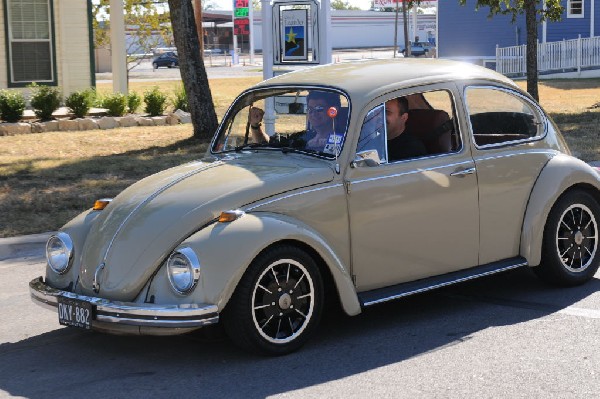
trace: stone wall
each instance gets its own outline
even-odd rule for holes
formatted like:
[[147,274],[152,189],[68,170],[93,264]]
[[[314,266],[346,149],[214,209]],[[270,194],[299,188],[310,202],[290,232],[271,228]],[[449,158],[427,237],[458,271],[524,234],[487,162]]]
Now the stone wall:
[[0,123],[0,136],[5,136],[34,133],[38,133],[56,131],[81,131],[99,129],[104,130],[122,127],[145,126],[155,126],[176,125],[182,123],[191,123],[191,118],[189,113],[178,110],[166,116],[151,117],[135,115],[129,115],[121,117],[113,117],[105,116],[98,118],[62,119],[44,122]]

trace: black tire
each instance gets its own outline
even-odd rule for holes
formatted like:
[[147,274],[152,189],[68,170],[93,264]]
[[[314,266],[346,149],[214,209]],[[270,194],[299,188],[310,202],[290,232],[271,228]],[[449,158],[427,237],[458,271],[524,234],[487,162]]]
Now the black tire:
[[157,63],[153,63],[153,67],[154,69],[158,69],[158,64]]
[[552,284],[562,286],[575,286],[583,284],[593,278],[600,264],[599,228],[600,224],[600,206],[592,196],[584,191],[576,190],[562,196],[553,207],[548,217],[544,231],[541,265],[532,269],[543,280]]
[[271,248],[257,257],[246,271],[222,315],[225,331],[235,344],[249,351],[264,355],[284,355],[299,349],[314,333],[319,323],[323,308],[324,296],[323,281],[315,261],[305,252],[293,246],[286,245]]

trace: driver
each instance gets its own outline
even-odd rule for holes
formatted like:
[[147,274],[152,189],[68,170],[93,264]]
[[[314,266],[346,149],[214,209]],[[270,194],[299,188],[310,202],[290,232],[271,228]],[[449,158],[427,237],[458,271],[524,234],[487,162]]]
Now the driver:
[[[298,133],[292,134],[288,139],[292,146],[315,151],[324,151],[333,153],[333,144],[335,144],[336,137],[334,129],[334,117],[328,116],[328,111],[332,106],[339,110],[341,106],[339,95],[334,93],[319,91],[311,91],[307,97],[307,112],[308,130]],[[261,108],[251,107],[249,113],[248,119],[253,140],[258,143],[268,142],[272,139],[261,129],[264,112]],[[301,143],[305,145],[297,145]]]

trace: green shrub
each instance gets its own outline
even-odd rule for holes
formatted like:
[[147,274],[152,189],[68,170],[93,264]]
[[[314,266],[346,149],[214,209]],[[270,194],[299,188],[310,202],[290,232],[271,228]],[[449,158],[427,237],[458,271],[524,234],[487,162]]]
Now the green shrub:
[[158,87],[154,87],[153,89],[145,92],[144,94],[145,112],[152,116],[158,116],[163,114],[165,109],[166,105],[167,96],[160,91]]
[[35,115],[43,121],[52,119],[52,113],[59,108],[61,100],[61,94],[57,87],[44,86],[40,86],[35,83],[29,86],[32,90],[31,105],[34,109]]
[[174,92],[173,106],[175,110],[179,109],[186,112],[189,112],[189,108],[188,99],[185,89],[185,88],[182,84],[178,86]]
[[65,105],[70,108],[71,112],[78,118],[82,118],[86,116],[93,103],[95,96],[95,92],[90,89],[86,90],[78,91],[72,93],[67,97],[65,101]]
[[0,93],[0,119],[10,123],[14,123],[19,121],[22,117],[26,106],[26,103],[23,94],[19,91],[14,91],[2,90]]
[[101,99],[101,107],[107,109],[108,115],[113,116],[123,116],[127,109],[127,96],[121,93],[113,93],[108,95],[107,95]]
[[128,108],[128,112],[131,113],[135,113],[141,104],[142,100],[140,95],[139,94],[135,92],[131,92],[127,97]]

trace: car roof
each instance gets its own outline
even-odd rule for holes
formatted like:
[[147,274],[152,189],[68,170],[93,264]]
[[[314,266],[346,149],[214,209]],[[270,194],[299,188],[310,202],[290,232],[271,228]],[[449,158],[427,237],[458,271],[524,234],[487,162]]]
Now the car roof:
[[498,82],[518,88],[513,81],[498,73],[489,69],[467,63],[448,60],[431,59],[397,58],[398,59],[357,61],[350,63],[342,63],[322,65],[288,73],[261,82],[256,87],[276,85],[289,86],[327,86],[340,89],[348,93],[354,102],[360,98],[366,101],[392,90],[407,87],[450,81],[483,80]]

